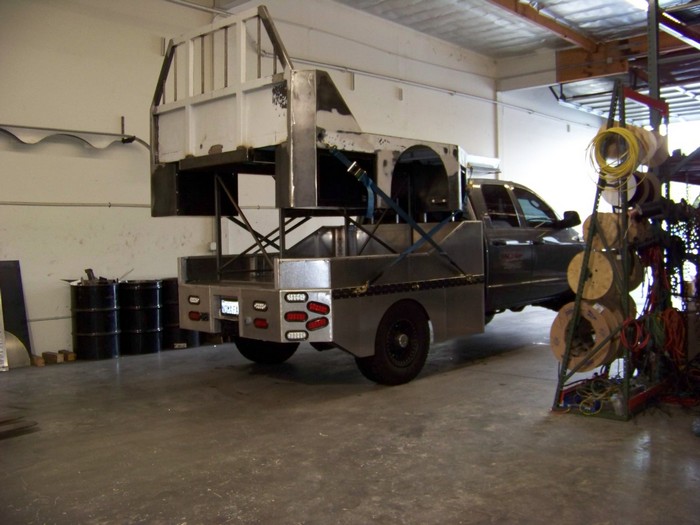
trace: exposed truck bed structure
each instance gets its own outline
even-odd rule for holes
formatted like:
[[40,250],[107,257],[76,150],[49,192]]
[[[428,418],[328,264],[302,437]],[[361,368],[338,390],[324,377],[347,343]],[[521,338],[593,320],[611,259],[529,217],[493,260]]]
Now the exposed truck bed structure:
[[[469,177],[478,165],[459,146],[379,135],[363,132],[327,72],[295,69],[264,6],[222,20],[170,43],[152,106],[152,215],[213,215],[217,229],[216,255],[182,258],[179,267],[181,327],[193,330],[229,334],[245,357],[270,364],[288,358],[303,340],[320,349],[339,347],[354,355],[363,374],[379,383],[396,384],[411,380],[422,368],[431,341],[441,341],[483,331],[485,315],[485,268],[483,224],[467,199]],[[238,175],[274,176],[279,227],[265,235],[255,230],[238,203]],[[220,227],[223,216],[249,231],[254,242],[250,248],[232,256],[222,253]],[[287,235],[309,219],[325,216],[344,217],[343,226],[323,226],[296,244],[287,246]]]

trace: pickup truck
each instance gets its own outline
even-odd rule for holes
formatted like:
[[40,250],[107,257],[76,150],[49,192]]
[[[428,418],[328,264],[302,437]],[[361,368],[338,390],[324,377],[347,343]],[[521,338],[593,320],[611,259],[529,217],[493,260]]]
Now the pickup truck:
[[405,223],[363,225],[361,221],[345,226],[323,226],[284,252],[272,254],[269,266],[261,255],[220,255],[219,267],[228,270],[217,273],[216,257],[184,257],[179,264],[181,323],[187,329],[223,334],[226,339],[234,342],[242,355],[251,361],[272,366],[291,358],[302,341],[319,350],[342,349],[355,356],[358,367],[367,378],[381,384],[393,385],[408,382],[418,375],[425,362],[431,343],[480,332],[496,313],[509,309],[518,311],[531,304],[557,310],[574,298],[567,281],[568,262],[584,247],[573,227],[580,222],[577,212],[566,212],[561,220],[544,200],[520,184],[490,179],[470,179],[462,216],[447,223],[421,222],[415,226],[430,232],[438,248],[424,244],[409,254],[410,247],[421,241]]
[[[152,216],[213,216],[217,247],[215,255],[180,258],[178,277],[181,328],[202,332],[219,333],[234,341],[242,355],[255,362],[275,365],[291,357],[302,341],[319,350],[338,348],[353,355],[362,374],[379,384],[396,385],[412,380],[422,369],[432,343],[481,332],[490,318],[500,311],[534,305],[557,308],[571,299],[566,274],[569,261],[583,247],[572,227],[581,222],[576,212],[567,212],[561,220],[541,198],[521,185],[480,177],[494,165],[454,144],[373,134],[362,131],[328,71],[295,69],[264,6],[227,17],[169,43],[151,108],[151,176]],[[239,202],[239,175],[273,177],[278,226],[267,233],[258,231]],[[222,226],[227,221],[248,231],[253,244],[224,252]],[[305,236],[298,232],[325,217],[335,217],[334,225],[323,224]]]

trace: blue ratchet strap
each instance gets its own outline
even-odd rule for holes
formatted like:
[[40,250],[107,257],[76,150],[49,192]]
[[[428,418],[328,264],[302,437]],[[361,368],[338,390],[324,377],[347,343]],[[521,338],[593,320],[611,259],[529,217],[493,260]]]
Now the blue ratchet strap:
[[[359,177],[355,177],[365,186],[367,193],[367,206],[365,216],[367,218],[372,218],[374,214],[375,208],[375,193],[372,187],[374,184],[372,180],[369,177],[365,170],[358,168],[363,172]],[[354,162],[351,168],[357,164]]]
[[[427,233],[397,204],[384,192],[383,192],[369,176],[365,170],[355,162],[351,161],[333,145],[328,145],[328,151],[345,165],[348,173],[352,175],[364,185],[368,192],[368,206],[366,216],[372,218],[374,211],[375,193],[379,195],[409,226],[420,234],[421,238],[402,253],[399,256],[390,266],[394,265],[421,246],[426,242],[430,243],[440,254],[446,256],[451,264],[461,273],[466,274],[433,239],[431,236],[448,223],[455,217],[461,213],[461,210],[453,211],[451,215],[435,226]],[[372,280],[373,282],[379,275]]]

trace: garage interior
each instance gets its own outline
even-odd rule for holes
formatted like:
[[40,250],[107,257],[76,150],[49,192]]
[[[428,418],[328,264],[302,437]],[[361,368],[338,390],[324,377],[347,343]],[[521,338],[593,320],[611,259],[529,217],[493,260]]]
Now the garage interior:
[[[135,331],[125,345],[123,288],[149,292],[175,284],[183,257],[225,258],[250,244],[244,234],[280,227],[276,203],[297,197],[276,193],[273,177],[239,175],[233,211],[204,212],[182,195],[209,195],[211,189],[179,185],[169,201],[151,181],[153,159],[167,156],[162,128],[151,129],[160,104],[178,102],[178,81],[158,95],[172,39],[259,7],[260,2],[213,0],[62,0],[10,0],[0,3],[2,62],[0,113],[0,283],[2,315],[0,346],[0,520],[11,523],[696,523],[700,475],[697,282],[699,172],[697,123],[700,119],[700,2],[687,0],[613,1],[421,0],[270,0],[265,2],[275,29],[260,21],[257,35],[278,33],[296,69],[322,69],[336,89],[362,131],[461,146],[475,165],[493,163],[489,177],[528,185],[560,213],[574,209],[585,222],[576,228],[587,242],[567,270],[573,301],[560,308],[528,307],[496,313],[479,334],[435,343],[419,376],[394,387],[373,383],[349,353],[303,344],[289,360],[270,366],[245,359],[229,336],[178,330],[176,340],[163,344],[161,329]],[[121,316],[120,351],[90,337],[100,348],[96,355],[80,347],[77,296],[97,283],[120,288]],[[274,37],[258,47],[258,80],[262,83],[266,61],[281,54]],[[204,99],[221,78],[203,64],[196,72]],[[253,173],[276,161],[264,147],[245,160]],[[223,153],[204,146],[178,160],[180,167]],[[189,58],[217,54],[203,37]],[[213,114],[190,114],[185,125],[204,125]],[[311,230],[302,225],[292,236],[302,240]],[[643,150],[628,170],[631,149]]]

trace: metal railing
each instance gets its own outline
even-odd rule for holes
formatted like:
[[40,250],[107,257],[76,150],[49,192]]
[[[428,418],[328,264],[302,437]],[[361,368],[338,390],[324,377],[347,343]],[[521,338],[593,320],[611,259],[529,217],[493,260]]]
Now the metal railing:
[[266,6],[259,7],[218,20],[209,25],[169,41],[158,79],[151,106],[152,123],[151,140],[154,162],[158,157],[158,112],[182,104],[195,103],[231,93],[250,83],[271,77],[294,67]]
[[262,78],[294,67],[265,5],[256,9],[222,19],[209,25],[206,30],[183,36],[168,43],[152,104],[156,106],[228,87],[234,84]]

